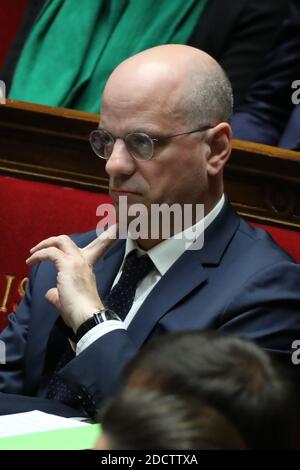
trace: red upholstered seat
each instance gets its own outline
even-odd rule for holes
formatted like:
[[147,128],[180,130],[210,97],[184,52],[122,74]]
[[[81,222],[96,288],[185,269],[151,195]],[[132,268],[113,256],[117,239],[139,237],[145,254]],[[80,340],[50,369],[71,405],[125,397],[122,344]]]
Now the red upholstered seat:
[[6,325],[8,312],[15,311],[24,291],[28,270],[25,260],[28,256],[30,248],[43,239],[53,235],[81,232],[95,229],[100,219],[96,214],[96,209],[100,203],[110,201],[109,196],[104,194],[45,183],[29,181],[5,176],[0,176],[0,271],[0,331]]

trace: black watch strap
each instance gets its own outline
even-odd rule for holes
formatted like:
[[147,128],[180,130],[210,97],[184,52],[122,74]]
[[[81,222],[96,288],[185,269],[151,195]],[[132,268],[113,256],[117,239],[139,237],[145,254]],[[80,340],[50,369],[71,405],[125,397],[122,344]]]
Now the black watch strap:
[[97,325],[105,322],[111,320],[116,320],[121,321],[120,317],[114,312],[108,308],[104,308],[94,313],[93,316],[80,325],[76,333],[76,343],[80,342],[79,341],[86,333]]

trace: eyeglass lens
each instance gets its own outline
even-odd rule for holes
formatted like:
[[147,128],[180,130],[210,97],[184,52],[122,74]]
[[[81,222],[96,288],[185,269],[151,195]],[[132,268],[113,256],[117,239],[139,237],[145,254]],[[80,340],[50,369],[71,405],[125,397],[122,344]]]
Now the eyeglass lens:
[[[153,155],[153,143],[151,138],[147,134],[141,133],[133,133],[127,135],[124,139],[126,147],[130,154],[136,158],[145,160],[150,159]],[[107,131],[100,129],[92,132],[90,138],[90,142],[93,150],[98,156],[102,158],[107,159],[111,156],[113,149],[115,141],[112,135],[110,135]]]

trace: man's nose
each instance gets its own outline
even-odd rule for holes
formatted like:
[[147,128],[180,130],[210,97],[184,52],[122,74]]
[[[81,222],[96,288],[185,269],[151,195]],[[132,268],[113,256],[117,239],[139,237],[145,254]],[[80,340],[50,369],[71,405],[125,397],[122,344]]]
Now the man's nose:
[[135,171],[136,167],[136,163],[134,158],[129,153],[123,140],[121,139],[116,139],[113,149],[112,153],[106,163],[105,169],[109,176],[127,175],[131,175]]

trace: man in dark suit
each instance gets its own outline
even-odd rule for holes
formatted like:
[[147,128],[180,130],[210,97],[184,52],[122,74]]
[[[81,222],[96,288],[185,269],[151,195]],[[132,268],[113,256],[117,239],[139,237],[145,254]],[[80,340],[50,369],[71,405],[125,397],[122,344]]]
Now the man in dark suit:
[[[17,313],[10,315],[8,327],[0,337],[6,344],[7,360],[0,373],[1,391],[15,395],[2,395],[0,413],[31,408],[48,409],[56,406],[55,412],[68,415],[73,413],[65,407],[70,403],[77,414],[83,409],[92,416],[101,402],[116,390],[121,370],[127,362],[149,338],[173,331],[210,328],[250,338],[285,362],[287,367],[291,364],[292,343],[298,336],[300,321],[300,268],[272,240],[264,231],[252,228],[235,214],[223,192],[223,168],[231,153],[231,130],[228,122],[232,108],[232,91],[228,80],[220,66],[208,54],[187,46],[169,45],[147,50],[121,63],[109,78],[104,92],[100,127],[91,134],[90,140],[95,153],[106,160],[106,170],[109,176],[111,197],[115,203],[120,224],[124,215],[120,197],[127,197],[128,238],[115,241],[105,235],[95,239],[95,233],[49,238],[33,248],[28,263],[34,266],[26,295]],[[183,230],[171,222],[169,235],[164,234],[161,225],[155,237],[139,230],[133,237],[136,207],[140,212],[139,224],[147,227],[152,220],[152,208],[164,205],[164,217],[175,207],[192,208],[190,221]],[[203,213],[196,211],[198,207],[204,208]],[[204,234],[204,246],[199,242]]]
[[290,3],[289,16],[283,25],[276,46],[268,58],[264,72],[251,88],[244,105],[238,108],[231,121],[234,137],[237,138],[300,151],[300,37],[299,33],[300,27],[300,0],[295,0]]

